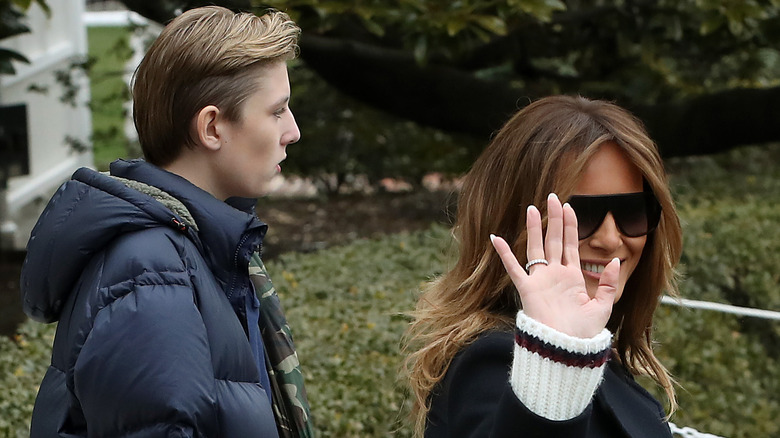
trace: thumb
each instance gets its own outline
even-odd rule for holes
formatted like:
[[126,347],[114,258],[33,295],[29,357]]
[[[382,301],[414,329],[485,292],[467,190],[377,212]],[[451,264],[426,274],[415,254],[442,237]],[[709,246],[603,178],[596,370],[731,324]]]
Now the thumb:
[[614,302],[617,291],[619,281],[620,265],[620,259],[615,258],[607,264],[600,278],[598,287],[594,298],[598,301],[601,302],[613,304]]

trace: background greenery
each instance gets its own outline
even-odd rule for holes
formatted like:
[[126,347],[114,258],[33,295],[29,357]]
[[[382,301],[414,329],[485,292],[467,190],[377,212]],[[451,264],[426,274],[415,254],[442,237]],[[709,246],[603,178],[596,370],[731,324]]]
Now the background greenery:
[[[409,437],[403,382],[398,381],[399,341],[408,321],[403,315],[413,307],[420,285],[445,269],[450,244],[448,231],[439,225],[425,232],[396,234],[375,240],[362,240],[310,254],[289,253],[267,264],[285,306],[296,339],[317,426],[323,437]],[[770,309],[780,309],[780,228],[780,146],[740,148],[723,155],[670,160],[668,166],[685,230],[681,291],[686,298],[743,304]],[[662,305],[657,313],[658,354],[680,382],[679,397],[680,409],[672,419],[676,424],[731,438],[768,437],[780,435],[780,367],[778,363],[780,323]],[[35,394],[48,362],[54,327],[27,322],[14,339],[0,338],[0,409],[0,437],[25,437]],[[641,382],[660,397],[661,393],[646,380]]]
[[129,91],[122,77],[124,65],[132,55],[132,50],[127,43],[131,30],[123,27],[92,27],[87,30],[90,64],[90,86],[93,132],[92,140],[95,165],[99,170],[106,170],[109,163],[118,157],[127,157],[129,144],[124,132],[124,118],[127,113],[123,103],[129,100]]

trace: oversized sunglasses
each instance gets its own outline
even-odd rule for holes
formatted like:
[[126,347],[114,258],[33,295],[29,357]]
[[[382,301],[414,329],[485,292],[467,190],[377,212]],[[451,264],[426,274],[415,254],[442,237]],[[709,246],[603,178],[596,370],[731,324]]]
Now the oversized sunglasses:
[[651,191],[615,194],[607,195],[575,195],[570,197],[568,201],[576,214],[578,223],[578,236],[580,240],[588,238],[599,229],[605,218],[607,213],[611,212],[618,229],[622,234],[628,237],[637,237],[646,235],[654,230],[659,223],[661,212],[661,206]]

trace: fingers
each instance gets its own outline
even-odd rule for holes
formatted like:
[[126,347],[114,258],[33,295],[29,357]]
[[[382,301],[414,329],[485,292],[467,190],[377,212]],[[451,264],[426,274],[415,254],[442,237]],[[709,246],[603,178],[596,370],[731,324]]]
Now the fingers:
[[563,205],[563,222],[564,226],[563,251],[563,263],[567,265],[580,266],[579,253],[579,243],[577,227],[578,228],[576,215],[572,207],[567,203]]
[[562,258],[563,234],[564,223],[562,207],[560,201],[553,192],[548,197],[547,201],[548,221],[546,238],[544,244],[546,259],[551,263],[560,263]]
[[615,258],[607,264],[600,278],[598,287],[595,294],[594,298],[605,305],[609,304],[610,306],[614,303],[619,281],[620,265],[620,259]]
[[541,215],[538,209],[534,206],[530,205],[527,210],[526,226],[527,228],[527,250],[526,252],[527,260],[544,259],[545,257],[545,252],[543,244],[542,230]]
[[502,238],[491,234],[490,237],[491,241],[512,281],[519,290],[519,286],[527,276],[525,271],[516,258],[507,242]]

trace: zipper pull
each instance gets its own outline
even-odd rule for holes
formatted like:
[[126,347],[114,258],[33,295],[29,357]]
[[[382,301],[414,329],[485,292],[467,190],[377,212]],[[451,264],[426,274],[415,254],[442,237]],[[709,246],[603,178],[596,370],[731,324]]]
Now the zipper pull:
[[171,219],[171,221],[176,229],[183,233],[187,231],[187,224],[183,222],[178,220],[175,217]]

